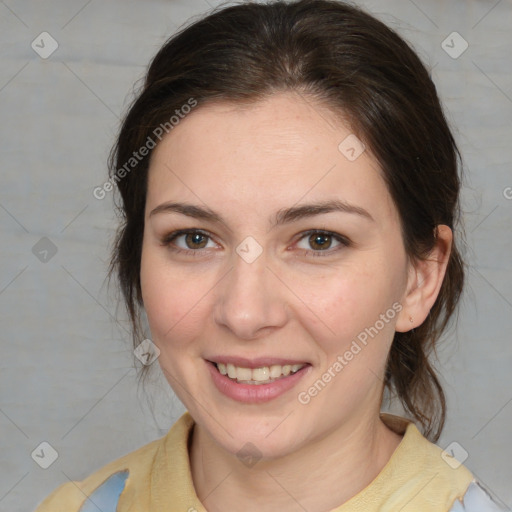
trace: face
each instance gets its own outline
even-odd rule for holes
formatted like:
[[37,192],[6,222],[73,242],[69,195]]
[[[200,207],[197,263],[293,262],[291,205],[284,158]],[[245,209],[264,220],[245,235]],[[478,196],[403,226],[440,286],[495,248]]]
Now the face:
[[199,107],[179,123],[154,150],[149,170],[141,269],[142,294],[153,341],[161,351],[158,361],[168,381],[200,427],[222,447],[234,454],[249,441],[268,457],[285,455],[340,429],[353,428],[378,416],[386,361],[407,284],[408,264],[402,241],[398,214],[383,180],[379,166],[367,149],[354,159],[359,148],[352,138],[340,145],[352,132],[321,105],[286,92],[244,107],[223,103]]

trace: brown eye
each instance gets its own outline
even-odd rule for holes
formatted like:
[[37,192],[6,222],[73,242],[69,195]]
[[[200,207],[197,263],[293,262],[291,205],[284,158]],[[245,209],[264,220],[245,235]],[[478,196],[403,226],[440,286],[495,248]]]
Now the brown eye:
[[161,242],[163,246],[167,246],[172,250],[178,252],[183,251],[191,253],[200,253],[202,249],[210,249],[215,247],[216,245],[208,234],[197,230],[179,230],[164,236]]
[[192,249],[201,249],[206,246],[208,241],[208,237],[200,233],[187,233],[185,236],[185,241],[187,248]]
[[315,233],[309,236],[309,243],[312,249],[317,250],[324,250],[329,249],[332,243],[332,236],[328,234],[320,233]]
[[304,233],[297,243],[297,247],[305,252],[309,256],[328,256],[342,249],[351,245],[351,242],[345,237],[339,234],[327,231],[313,230]]

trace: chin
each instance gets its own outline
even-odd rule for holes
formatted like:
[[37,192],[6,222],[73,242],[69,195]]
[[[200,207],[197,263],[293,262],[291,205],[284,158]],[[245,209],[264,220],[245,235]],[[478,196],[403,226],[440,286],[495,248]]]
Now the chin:
[[[223,419],[218,422],[210,417],[203,417],[199,421],[215,441],[225,450],[241,459],[248,457],[271,459],[283,457],[297,450],[304,439],[304,423],[300,421],[300,426],[296,424],[297,420],[292,413],[286,420],[286,414],[279,416],[262,413],[258,414],[254,411],[247,415],[240,412],[219,416]],[[216,414],[215,419],[219,418]]]

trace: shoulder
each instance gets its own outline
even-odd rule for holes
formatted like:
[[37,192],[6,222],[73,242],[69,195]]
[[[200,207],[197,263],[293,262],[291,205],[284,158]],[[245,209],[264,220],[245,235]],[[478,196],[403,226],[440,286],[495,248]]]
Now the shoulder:
[[449,512],[502,512],[504,509],[498,506],[478,482],[472,481],[462,499],[456,500]]
[[116,504],[130,504],[129,509],[133,506],[138,510],[149,510],[152,490],[156,483],[161,487],[159,479],[164,478],[166,488],[173,479],[169,472],[186,473],[183,466],[188,459],[187,448],[187,439],[193,424],[191,416],[186,412],[176,422],[164,437],[155,440],[109,463],[96,471],[83,480],[66,482],[52,492],[37,508],[35,512],[89,512],[88,506],[92,506],[92,510],[97,511],[99,503],[105,505],[99,509],[105,512],[116,511]]
[[[448,512],[497,512],[501,510],[478,483],[472,473],[460,462],[456,459],[452,449],[444,450],[424,437],[413,423],[406,419],[390,415],[383,415],[382,420],[395,432],[404,434],[402,441],[388,465],[386,484],[393,480],[396,484],[397,493],[401,495],[400,499],[404,499],[403,510],[436,510]],[[389,469],[394,469],[390,474]]]
[[35,512],[78,512],[96,490],[101,495],[117,493],[117,499],[124,488],[128,480],[147,478],[151,471],[152,461],[164,438],[151,442],[136,450],[105,465],[81,481],[72,481],[64,483],[52,492],[37,508]]
[[461,498],[474,478],[471,472],[463,465],[447,454],[438,446],[426,439],[410,420],[387,414],[380,417],[390,429],[403,436],[402,440],[377,479],[379,484],[376,490],[381,497],[382,504],[378,511],[390,512],[398,510],[409,511],[427,510],[438,512],[448,512],[455,501]]
[[415,477],[419,481],[430,478],[441,483],[443,488],[455,489],[462,495],[474,479],[472,473],[450,453],[425,438],[413,422],[404,418],[383,413],[382,420],[396,433],[403,434],[403,438],[390,462],[399,465],[399,473],[408,482]]

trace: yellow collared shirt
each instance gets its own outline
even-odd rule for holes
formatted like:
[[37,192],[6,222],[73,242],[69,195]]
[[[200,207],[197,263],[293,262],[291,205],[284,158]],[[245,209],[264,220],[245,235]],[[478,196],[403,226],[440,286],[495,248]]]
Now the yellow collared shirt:
[[[166,435],[108,464],[81,481],[68,482],[55,489],[39,506],[35,512],[79,512],[89,496],[115,473],[127,470],[128,474],[117,504],[116,512],[207,512],[197,496],[193,485],[188,452],[188,439],[195,422],[187,411],[173,426]],[[397,433],[404,434],[403,439],[384,468],[370,484],[347,502],[336,508],[331,512],[449,512],[452,507],[460,506],[465,494],[473,480],[473,476],[463,465],[449,464],[443,458],[441,449],[424,438],[413,423],[398,417],[385,414],[381,418]]]

